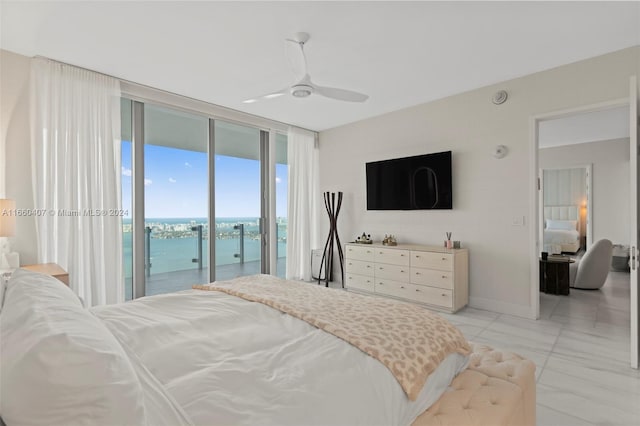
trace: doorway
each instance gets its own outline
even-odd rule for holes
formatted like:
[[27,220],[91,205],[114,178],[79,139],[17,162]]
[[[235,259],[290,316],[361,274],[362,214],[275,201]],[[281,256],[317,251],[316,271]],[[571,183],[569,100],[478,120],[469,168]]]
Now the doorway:
[[[582,168],[588,173],[592,163],[590,192],[583,202],[574,200],[570,204],[577,205],[578,209],[576,220],[580,221],[582,207],[592,202],[590,219],[585,219],[586,225],[591,226],[591,241],[585,245],[587,249],[599,239],[610,239],[620,250],[630,252],[635,243],[631,231],[634,220],[630,205],[637,200],[629,195],[636,189],[630,183],[635,163],[631,161],[631,145],[638,143],[630,133],[630,99],[621,99],[614,101],[546,114],[532,118],[532,180],[538,183],[531,193],[532,207],[532,233],[531,280],[532,316],[537,318],[553,316],[560,321],[587,327],[602,327],[601,321],[608,321],[625,329],[627,338],[633,343],[633,317],[638,314],[632,309],[636,289],[631,284],[631,275],[627,272],[610,272],[605,289],[582,295],[581,291],[572,289],[570,296],[548,296],[539,292],[540,277],[539,258],[545,248],[544,241],[545,219],[543,194],[544,184],[544,170]],[[617,134],[606,136],[592,134],[595,140],[580,140],[580,133],[598,133],[588,131],[597,116],[618,116]],[[575,135],[559,132],[564,142],[573,138],[574,143],[564,143],[554,147],[541,146],[546,130],[564,124],[565,130],[575,131]],[[623,152],[626,156],[626,167],[610,168],[615,172],[606,177],[606,167],[601,163],[612,155],[611,151]],[[545,164],[541,150],[554,150],[553,155],[546,155],[557,160],[552,164]],[[612,307],[611,298],[605,302],[607,291],[617,296],[624,295],[624,300],[615,300]],[[605,126],[595,124],[599,131]],[[610,201],[611,197],[616,197],[616,203]],[[622,309],[606,311],[610,307]],[[574,125],[582,119],[583,125]],[[611,178],[616,184],[606,181]],[[632,350],[631,363],[634,367]]]

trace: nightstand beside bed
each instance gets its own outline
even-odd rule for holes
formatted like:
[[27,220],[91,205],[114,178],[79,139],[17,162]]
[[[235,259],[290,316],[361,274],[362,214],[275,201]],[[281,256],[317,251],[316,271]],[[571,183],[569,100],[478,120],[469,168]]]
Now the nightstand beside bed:
[[21,266],[21,268],[27,270],[44,274],[52,276],[56,278],[68,286],[69,284],[69,276],[68,272],[61,267],[55,263],[46,263],[42,264],[36,264]]

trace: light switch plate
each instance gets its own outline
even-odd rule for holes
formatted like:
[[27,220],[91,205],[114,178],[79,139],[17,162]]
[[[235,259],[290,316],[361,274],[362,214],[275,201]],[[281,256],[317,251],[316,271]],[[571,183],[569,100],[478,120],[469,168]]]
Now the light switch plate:
[[525,216],[514,216],[512,219],[512,225],[515,226],[524,226],[525,224]]

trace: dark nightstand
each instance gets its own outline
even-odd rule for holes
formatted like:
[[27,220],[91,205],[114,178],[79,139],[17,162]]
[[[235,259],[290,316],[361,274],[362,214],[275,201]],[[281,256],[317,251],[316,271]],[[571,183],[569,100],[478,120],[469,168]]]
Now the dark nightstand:
[[560,259],[556,259],[548,258],[547,260],[539,259],[540,271],[539,269],[540,279],[540,291],[548,294],[569,295],[570,293],[570,282],[569,263],[575,263],[575,261],[567,257]]

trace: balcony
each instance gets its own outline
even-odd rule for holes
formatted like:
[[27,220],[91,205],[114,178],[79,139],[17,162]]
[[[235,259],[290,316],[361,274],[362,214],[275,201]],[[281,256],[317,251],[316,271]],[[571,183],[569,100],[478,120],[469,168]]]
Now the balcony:
[[[209,284],[208,269],[187,269],[189,270],[167,272],[163,273],[153,274],[146,278],[146,295],[148,296],[191,289],[193,284]],[[260,274],[260,261],[252,261],[241,264],[231,264],[218,266],[216,272],[216,281],[228,280],[236,277],[248,275]],[[286,257],[280,257],[277,262],[278,277],[285,278],[284,274],[286,261]],[[127,295],[132,294],[131,286],[132,282],[131,277],[127,277],[125,281],[125,290]]]
[[[152,295],[189,289],[192,285],[209,283],[208,254],[207,255],[208,226],[204,223],[181,220],[165,220],[147,224],[145,231],[145,295]],[[223,220],[216,224],[216,280],[226,280],[240,276],[260,274],[260,250],[261,246],[258,219],[251,219],[243,222]],[[125,269],[125,294],[128,301],[132,296],[132,257],[131,230],[130,225],[125,231],[123,237]],[[279,223],[277,228],[278,240],[276,270],[277,275],[284,278],[286,265],[286,223]]]

